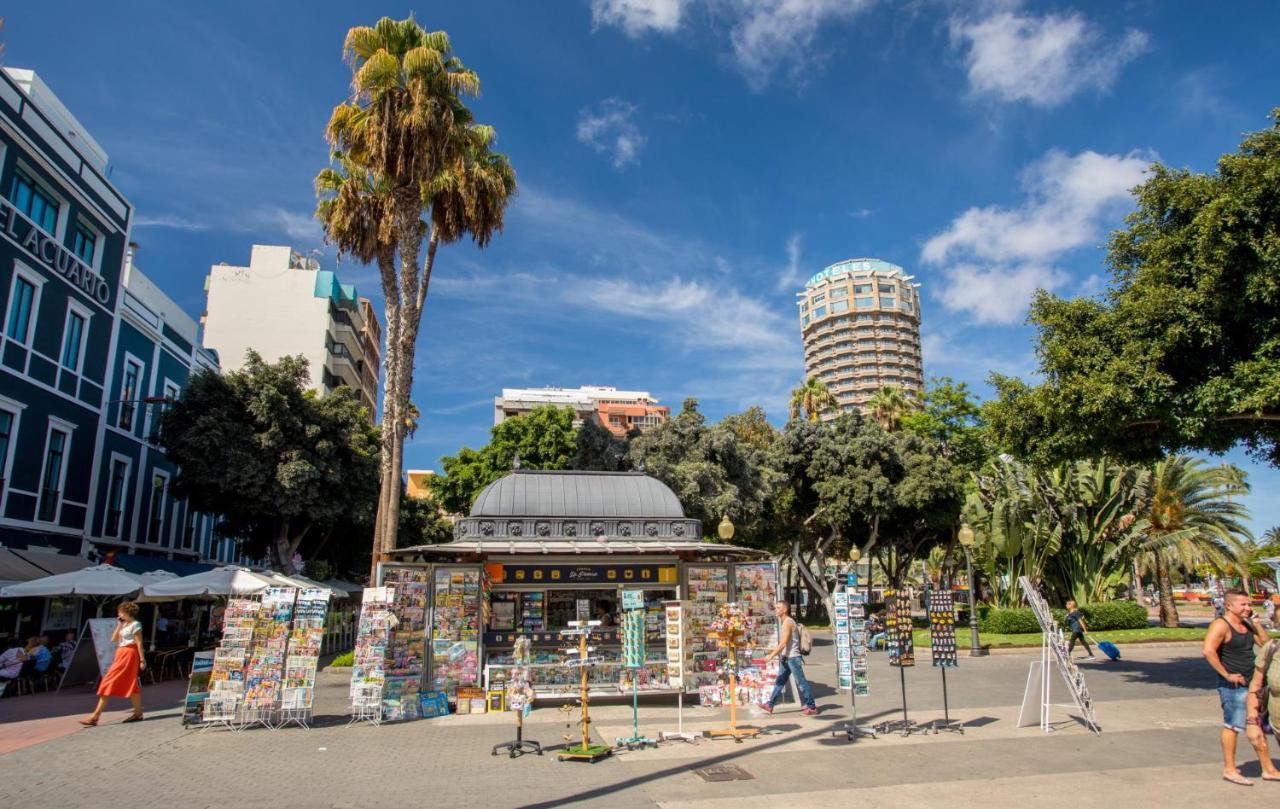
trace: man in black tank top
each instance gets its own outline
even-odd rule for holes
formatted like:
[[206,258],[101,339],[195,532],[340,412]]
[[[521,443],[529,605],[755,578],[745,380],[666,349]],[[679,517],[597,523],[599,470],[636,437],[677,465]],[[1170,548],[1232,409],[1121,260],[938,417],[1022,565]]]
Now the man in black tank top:
[[[1226,592],[1223,616],[1214,620],[1210,625],[1203,647],[1203,655],[1217,674],[1217,685],[1223,712],[1223,728],[1221,732],[1221,742],[1224,761],[1223,779],[1244,786],[1252,786],[1252,782],[1242,775],[1236,765],[1235,756],[1237,736],[1246,726],[1246,714],[1247,684],[1253,673],[1255,657],[1254,647],[1264,645],[1270,639],[1260,625],[1249,622],[1251,611],[1247,595],[1240,590]],[[1265,739],[1261,747],[1254,745],[1261,761],[1269,761]]]

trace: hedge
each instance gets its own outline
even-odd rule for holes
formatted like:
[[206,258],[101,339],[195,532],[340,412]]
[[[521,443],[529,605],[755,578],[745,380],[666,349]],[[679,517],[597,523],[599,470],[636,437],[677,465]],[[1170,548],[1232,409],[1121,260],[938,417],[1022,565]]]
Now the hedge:
[[[1102,602],[1083,607],[1086,625],[1090,632],[1124,629],[1141,629],[1149,626],[1146,608],[1134,601],[1133,600]],[[1030,608],[1005,609],[993,608],[984,615],[980,609],[979,627],[982,632],[1000,634],[1024,634],[1040,632],[1038,621]],[[1065,630],[1065,610],[1056,608],[1052,610],[1054,617]]]
[[329,664],[329,666],[344,667],[348,667],[354,665],[354,650],[337,655]]

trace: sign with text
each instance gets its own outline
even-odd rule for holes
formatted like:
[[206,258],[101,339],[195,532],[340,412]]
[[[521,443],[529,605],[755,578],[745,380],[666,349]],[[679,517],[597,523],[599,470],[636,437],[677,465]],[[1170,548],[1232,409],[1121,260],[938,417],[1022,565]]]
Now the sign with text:
[[495,583],[516,584],[533,584],[602,583],[606,584],[629,583],[656,583],[675,584],[677,580],[677,570],[676,566],[645,565],[513,565],[501,565],[500,578],[495,577]]

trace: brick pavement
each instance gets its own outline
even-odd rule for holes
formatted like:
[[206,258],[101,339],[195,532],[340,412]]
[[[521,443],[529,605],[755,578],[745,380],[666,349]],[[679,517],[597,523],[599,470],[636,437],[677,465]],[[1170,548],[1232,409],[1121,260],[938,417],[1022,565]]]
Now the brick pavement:
[[[819,686],[823,716],[804,719],[790,703],[757,721],[775,732],[741,744],[705,741],[621,754],[593,765],[528,756],[516,760],[489,756],[490,747],[513,734],[508,715],[462,716],[387,725],[345,727],[345,676],[323,673],[317,697],[321,718],[312,730],[183,731],[175,707],[151,712],[148,721],[131,725],[103,725],[0,756],[0,777],[7,802],[28,809],[48,806],[211,807],[527,806],[621,807],[915,805],[940,797],[957,806],[1001,806],[1033,800],[1044,806],[1091,806],[1105,788],[1126,796],[1145,795],[1164,806],[1214,803],[1244,795],[1216,778],[1217,701],[1195,650],[1130,650],[1121,664],[1095,664],[1086,669],[1104,731],[1098,739],[1067,720],[1053,734],[1013,727],[1030,656],[966,659],[948,676],[954,717],[976,723],[963,735],[892,737],[849,744],[828,729],[847,714],[846,698]],[[873,695],[859,707],[864,716],[888,716],[900,709],[896,675],[879,655],[872,658]],[[912,717],[933,719],[941,710],[937,671],[923,665],[907,673]],[[562,714],[545,706],[532,714],[525,735],[558,746],[565,731]],[[599,738],[630,733],[630,707],[616,704],[593,709]],[[706,783],[689,770],[712,763],[736,763],[756,777],[750,782]],[[642,710],[642,732],[675,728],[675,705],[649,698]],[[724,724],[724,712],[694,707],[686,712],[686,726],[697,729]],[[833,680],[829,646],[817,649],[808,669],[819,684]],[[1257,785],[1250,796],[1262,798],[1268,789],[1280,798],[1280,785]]]

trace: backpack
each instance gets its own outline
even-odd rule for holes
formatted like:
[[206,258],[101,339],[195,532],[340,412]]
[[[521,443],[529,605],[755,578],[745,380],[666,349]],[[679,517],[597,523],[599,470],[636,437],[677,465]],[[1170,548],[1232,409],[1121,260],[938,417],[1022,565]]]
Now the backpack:
[[811,653],[813,646],[813,639],[810,631],[808,627],[797,622],[797,626],[799,633],[799,651],[802,656],[807,656]]

